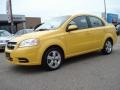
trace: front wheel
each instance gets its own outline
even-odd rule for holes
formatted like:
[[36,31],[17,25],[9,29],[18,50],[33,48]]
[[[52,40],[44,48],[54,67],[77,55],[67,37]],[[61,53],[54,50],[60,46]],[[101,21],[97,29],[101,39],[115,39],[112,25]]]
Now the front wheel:
[[103,47],[102,52],[104,54],[108,54],[112,53],[113,45],[111,40],[109,39],[107,40],[106,41],[104,45],[104,49]]
[[44,68],[46,68],[48,70],[54,70],[58,69],[61,65],[64,58],[63,55],[62,51],[58,48],[54,47],[53,48],[49,48],[44,54],[43,59],[43,64]]

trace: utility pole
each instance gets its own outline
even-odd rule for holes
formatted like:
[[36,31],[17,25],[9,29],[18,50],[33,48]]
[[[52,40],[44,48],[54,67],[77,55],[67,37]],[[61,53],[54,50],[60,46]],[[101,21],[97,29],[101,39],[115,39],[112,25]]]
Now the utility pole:
[[107,20],[107,11],[106,4],[106,0],[104,0],[104,10],[105,20]]
[[14,24],[12,11],[12,4],[11,0],[7,0],[7,9],[8,19],[8,23],[12,24],[11,25],[11,32],[13,35],[14,31]]

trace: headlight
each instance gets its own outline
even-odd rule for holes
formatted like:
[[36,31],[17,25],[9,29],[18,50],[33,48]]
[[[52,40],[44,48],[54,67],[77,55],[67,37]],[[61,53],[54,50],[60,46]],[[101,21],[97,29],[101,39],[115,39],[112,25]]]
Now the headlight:
[[22,41],[19,46],[20,47],[27,47],[34,46],[38,45],[38,40],[36,39],[28,39],[23,41]]

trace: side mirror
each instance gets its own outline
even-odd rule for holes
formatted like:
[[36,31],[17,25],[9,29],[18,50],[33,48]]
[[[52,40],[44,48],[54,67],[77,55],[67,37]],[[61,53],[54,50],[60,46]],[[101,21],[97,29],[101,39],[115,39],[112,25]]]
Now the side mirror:
[[69,25],[67,31],[71,31],[76,30],[78,29],[77,25]]

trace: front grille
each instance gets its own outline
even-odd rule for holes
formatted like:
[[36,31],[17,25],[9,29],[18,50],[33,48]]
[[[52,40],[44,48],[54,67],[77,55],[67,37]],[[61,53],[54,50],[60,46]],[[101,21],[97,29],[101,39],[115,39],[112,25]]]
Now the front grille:
[[17,43],[18,42],[8,42],[7,44],[7,48],[11,50],[13,50],[15,47]]

